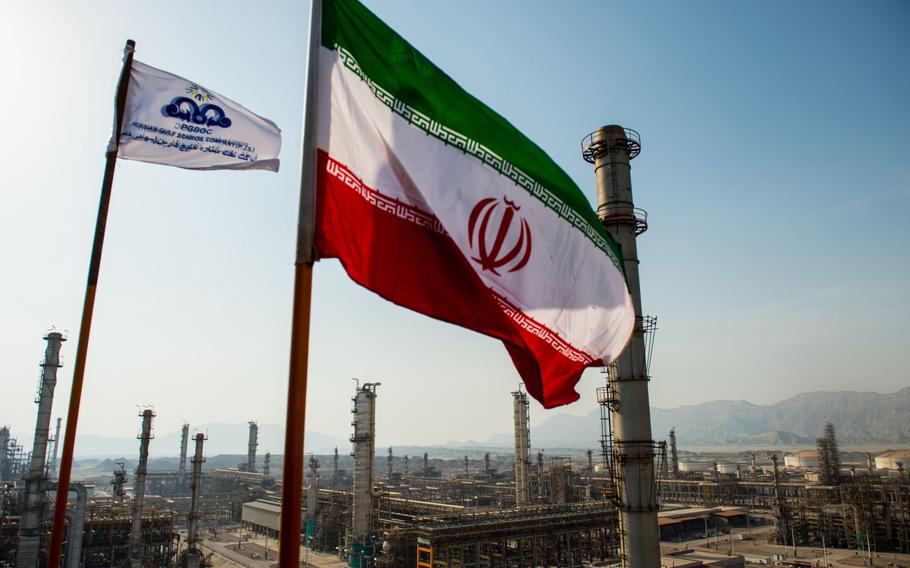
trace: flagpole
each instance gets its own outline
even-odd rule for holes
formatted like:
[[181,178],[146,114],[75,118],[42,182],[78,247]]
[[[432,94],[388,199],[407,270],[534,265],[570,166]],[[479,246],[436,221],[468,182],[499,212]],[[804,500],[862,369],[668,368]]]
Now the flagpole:
[[62,455],[59,467],[54,515],[48,555],[48,567],[59,568],[64,534],[64,528],[76,433],[93,311],[109,206],[110,202],[118,148],[135,46],[134,40],[127,40],[124,50],[124,57],[115,100],[115,126],[106,155],[106,160],[84,301],[72,381]]
[[282,503],[279,538],[279,564],[281,568],[298,568],[300,560],[301,507],[304,460],[304,441],[306,406],[309,338],[313,265],[315,258],[313,243],[315,219],[316,167],[317,152],[316,133],[316,94],[321,28],[322,0],[311,0],[302,143],[299,215],[295,265],[290,357],[282,487]]

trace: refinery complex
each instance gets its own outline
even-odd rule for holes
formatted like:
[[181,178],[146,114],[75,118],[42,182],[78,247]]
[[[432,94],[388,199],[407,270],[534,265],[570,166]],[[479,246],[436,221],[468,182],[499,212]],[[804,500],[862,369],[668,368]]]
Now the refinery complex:
[[[309,457],[302,508],[305,555],[323,559],[316,566],[439,567],[618,566],[622,556],[616,440],[610,429],[610,383],[595,393],[603,411],[603,433],[597,445],[587,450],[532,449],[527,394],[520,389],[513,391],[514,451],[472,451],[461,459],[397,455],[392,447],[377,455],[375,420],[381,401],[380,383],[358,383],[352,395],[351,451]],[[673,429],[655,445],[655,494],[664,566],[742,566],[748,563],[771,562],[794,565],[824,546],[823,556],[846,550],[853,559],[904,558],[910,551],[910,488],[904,466],[910,451],[869,453],[840,451],[832,425],[822,425],[816,449],[784,453],[774,451],[703,454],[680,449]],[[149,470],[148,463],[155,413],[147,408],[138,418],[137,467],[127,472],[120,463],[104,477],[71,483],[64,560],[66,568],[126,567],[269,566],[275,563],[281,505],[275,455],[258,453],[258,424],[250,420],[247,440],[236,440],[247,456],[233,468],[204,468],[206,436],[182,424],[177,467],[172,470]],[[55,481],[57,427],[50,414],[63,335],[48,332],[31,451],[0,428],[0,567],[45,567],[50,504],[57,499]],[[749,548],[769,551],[762,558]]]
[[[676,568],[770,564],[804,566],[910,565],[910,487],[905,470],[910,452],[844,453],[832,424],[819,424],[816,448],[804,451],[697,454],[684,448],[685,431],[651,432],[647,387],[656,318],[639,314],[629,347],[615,363],[603,369],[603,386],[583,396],[600,407],[601,434],[587,449],[536,448],[531,437],[528,394],[520,388],[489,396],[511,397],[515,448],[466,451],[462,458],[397,454],[394,448],[376,449],[376,417],[382,406],[382,388],[379,382],[358,382],[352,394],[350,446],[326,455],[309,455],[303,489],[301,535],[303,565],[324,566],[430,568],[527,568],[601,566],[664,566]],[[249,420],[248,438],[235,440],[246,459],[230,467],[207,467],[206,435],[180,424],[180,445],[165,451],[179,456],[175,468],[150,469],[149,450],[154,441],[155,411],[145,408],[137,419],[136,469],[116,463],[103,477],[74,478],[65,497],[56,488],[60,423],[51,413],[65,335],[54,331],[46,333],[33,439],[14,440],[8,427],[0,428],[0,568],[45,568],[54,502],[68,500],[63,561],[66,568],[138,567],[277,566],[277,540],[280,536],[282,455],[259,454],[259,426]],[[600,218],[623,248],[628,282],[638,315],[641,311],[635,238],[647,229],[647,214],[633,206],[628,163],[641,149],[637,132],[609,125],[586,137],[582,155],[596,167]]]

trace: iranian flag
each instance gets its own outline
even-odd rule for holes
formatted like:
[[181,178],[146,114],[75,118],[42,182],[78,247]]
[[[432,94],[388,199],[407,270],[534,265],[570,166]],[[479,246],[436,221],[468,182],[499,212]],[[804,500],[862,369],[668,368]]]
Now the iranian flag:
[[318,52],[315,120],[317,155],[314,247],[319,258],[339,258],[351,279],[398,305],[502,340],[530,394],[547,407],[563,405],[580,398],[574,387],[586,367],[610,364],[625,347],[634,325],[634,311],[623,275],[620,251],[599,221],[581,190],[553,160],[507,121],[466,91],[356,0],[323,0]]

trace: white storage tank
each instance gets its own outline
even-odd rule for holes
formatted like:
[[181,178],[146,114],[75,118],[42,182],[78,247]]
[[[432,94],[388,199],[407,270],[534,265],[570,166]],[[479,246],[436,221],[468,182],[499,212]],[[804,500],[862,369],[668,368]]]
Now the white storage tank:
[[898,470],[897,462],[902,462],[905,470],[910,470],[910,450],[890,450],[875,457],[875,465],[876,469]]
[[818,468],[818,456],[816,450],[804,450],[784,455],[784,463],[785,467],[794,468]]
[[718,469],[719,473],[724,474],[737,474],[737,466],[743,471],[749,470],[745,463],[732,463],[728,462],[726,463],[718,463]]
[[713,462],[707,461],[679,461],[679,468],[681,472],[704,472],[713,471]]

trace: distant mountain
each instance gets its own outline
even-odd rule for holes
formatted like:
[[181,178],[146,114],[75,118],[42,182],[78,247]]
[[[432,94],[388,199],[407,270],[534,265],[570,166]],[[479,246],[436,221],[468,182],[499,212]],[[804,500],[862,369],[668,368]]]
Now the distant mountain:
[[[652,428],[656,439],[663,439],[671,427],[676,427],[682,445],[795,445],[812,444],[821,433],[824,422],[829,421],[835,426],[838,439],[842,444],[885,444],[910,442],[910,386],[893,393],[885,394],[847,391],[803,393],[772,405],[757,405],[744,401],[715,401],[669,409],[651,407]],[[600,418],[598,409],[582,417],[558,414],[537,425],[532,425],[531,442],[534,447],[595,447],[600,435]],[[508,435],[499,433],[489,439],[487,443],[503,443]]]
[[[248,425],[244,423],[215,423],[217,424],[191,425],[191,435],[197,431],[205,433],[208,438],[205,443],[205,452],[207,456],[226,454],[246,455],[248,436]],[[138,455],[138,441],[134,438],[125,438],[85,435],[79,435],[77,439],[75,452],[78,458],[100,457],[132,457]],[[276,424],[260,424],[258,452],[261,455],[268,451],[274,454],[284,453],[284,428]],[[305,436],[305,446],[308,452],[323,453],[331,453],[336,446],[346,451],[349,445],[348,441],[308,430]],[[149,453],[151,457],[179,456],[180,436],[179,431],[164,434],[156,435],[149,445]],[[192,453],[191,446],[188,453]]]

